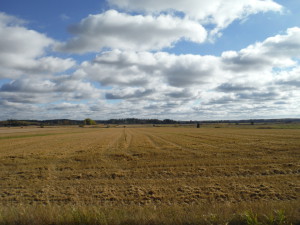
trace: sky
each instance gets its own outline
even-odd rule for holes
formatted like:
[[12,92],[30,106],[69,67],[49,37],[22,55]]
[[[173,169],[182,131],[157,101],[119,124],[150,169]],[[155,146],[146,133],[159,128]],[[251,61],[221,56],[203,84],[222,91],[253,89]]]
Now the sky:
[[42,0],[1,0],[0,7],[0,120],[15,119],[74,119],[81,120],[88,117],[96,120],[116,118],[145,118],[185,120],[222,120],[239,119],[300,118],[300,0],[156,0]]

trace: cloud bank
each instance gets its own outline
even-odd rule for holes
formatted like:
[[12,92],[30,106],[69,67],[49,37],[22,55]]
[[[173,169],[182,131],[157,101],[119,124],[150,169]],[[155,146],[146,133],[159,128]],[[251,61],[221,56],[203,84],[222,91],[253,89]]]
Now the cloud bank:
[[165,15],[153,16],[149,15],[145,16],[141,15],[132,15],[123,13],[113,10],[109,10],[101,14],[90,15],[79,23],[70,27],[69,30],[75,37],[67,42],[58,45],[57,49],[62,51],[79,53],[92,52],[97,52],[104,48],[110,48],[138,50],[159,50],[171,46],[181,39],[198,43],[201,43],[205,41],[207,34],[205,29],[199,24],[191,20],[183,19],[169,15]]
[[[191,54],[175,54],[168,51],[182,41],[201,45],[208,41],[211,36],[219,33],[236,20],[243,20],[253,14],[271,11],[280,12],[283,7],[271,0],[232,1],[213,0],[209,2],[189,0],[184,2],[164,0],[157,1],[109,0],[108,2],[112,8],[99,14],[90,15],[70,27],[71,38],[60,43],[47,35],[28,28],[26,22],[11,15],[0,13],[0,119],[16,118],[21,119],[47,119],[60,118],[81,119],[87,117],[98,119],[133,117],[146,118],[167,118],[188,120],[193,119],[222,119],[280,117],[299,117],[300,99],[299,83],[300,77],[300,27],[287,28],[284,32],[266,38],[237,51],[224,51],[219,55]],[[88,58],[84,58],[86,53],[91,53]],[[77,59],[79,54],[83,59]]]
[[264,12],[272,11],[279,12],[282,10],[282,6],[271,0],[242,0],[238,1],[234,0],[229,0],[225,1],[221,0],[212,0],[208,1],[202,0],[188,0],[184,1],[178,0],[155,0],[151,1],[127,0],[108,0],[109,4],[112,6],[129,11],[133,11],[157,14],[164,12],[172,12],[183,13],[184,17],[193,20],[195,20],[202,24],[211,24],[215,27],[210,31],[214,35],[231,24],[234,20],[241,20],[247,18],[249,15]]
[[31,75],[43,73],[50,74],[61,72],[73,67],[75,64],[74,60],[70,58],[64,59],[46,55],[47,51],[55,42],[54,40],[41,33],[28,29],[22,25],[24,22],[19,19],[12,16],[0,13],[0,64],[0,78],[17,78],[25,74],[29,74]]

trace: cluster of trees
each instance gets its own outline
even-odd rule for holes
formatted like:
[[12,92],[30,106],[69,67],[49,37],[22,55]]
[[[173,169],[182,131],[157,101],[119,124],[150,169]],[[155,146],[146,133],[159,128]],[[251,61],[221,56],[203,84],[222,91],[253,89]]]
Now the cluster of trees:
[[69,125],[77,125],[82,124],[82,121],[70,120],[65,119],[49,120],[18,120],[11,119],[4,121],[0,121],[0,126],[5,127],[14,127],[33,126],[52,126]]
[[99,120],[94,120],[90,118],[87,118],[82,121],[83,120],[70,120],[66,119],[46,120],[17,120],[11,119],[4,121],[0,121],[0,126],[12,127],[23,126],[49,126],[70,125],[82,125],[80,126],[86,125],[107,124],[178,124],[179,122],[174,120],[168,119],[161,120],[157,119],[145,119],[129,118],[121,119]]
[[84,125],[96,125],[97,123],[93,120],[89,118],[87,118],[83,121]]
[[34,126],[42,126],[40,127],[48,126],[52,126],[71,125],[94,125],[98,124],[93,120],[89,118],[84,119],[86,120],[70,120],[66,119],[46,120],[17,120],[11,119],[4,121],[0,121],[0,126],[5,127],[15,127]]
[[174,120],[168,119],[161,120],[157,119],[144,119],[130,118],[127,118],[123,119],[119,119],[101,120],[97,120],[97,123],[108,124],[178,124],[179,122]]
[[21,126],[37,125],[39,125],[38,121],[26,121],[16,120],[11,119],[4,121],[0,121],[0,126],[8,127]]
[[285,119],[256,119],[238,120],[215,120],[197,121],[192,120],[188,121],[179,121],[180,123],[189,124],[194,124],[199,123],[204,124],[208,124],[213,123],[211,124],[220,123],[226,123],[245,124],[251,124],[270,123],[287,123],[300,122],[300,119],[296,118],[287,118]]
[[70,120],[66,119],[46,120],[17,120],[11,119],[4,121],[0,121],[0,126],[9,127],[15,127],[20,126],[18,127],[29,126],[42,126],[40,127],[49,126],[72,125],[78,125],[82,126],[86,125],[107,124],[154,124],[197,124],[200,128],[200,124],[218,123],[229,123],[244,124],[248,124],[273,123],[287,123],[300,122],[300,119],[263,119],[241,120],[225,120],[213,121],[215,120],[207,121],[177,121],[169,119],[160,120],[158,119],[145,119],[129,118],[121,119],[99,120],[94,120],[87,118],[83,120]]

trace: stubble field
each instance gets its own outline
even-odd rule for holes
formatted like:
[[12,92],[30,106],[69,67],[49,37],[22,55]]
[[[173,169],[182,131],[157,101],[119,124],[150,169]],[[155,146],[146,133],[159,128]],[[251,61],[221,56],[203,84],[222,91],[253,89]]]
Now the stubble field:
[[[277,210],[284,211],[291,221],[299,221],[299,199],[300,183],[299,179],[300,169],[299,163],[300,155],[300,129],[240,129],[218,128],[144,127],[92,128],[67,127],[69,128],[0,128],[0,221],[30,220],[22,216],[18,211],[42,210],[51,210],[55,219],[55,213],[61,213],[63,209],[75,207],[81,217],[88,218],[85,211],[94,212],[94,207],[105,212],[101,218],[116,224],[123,222],[119,219],[119,223],[109,215],[112,211],[121,210],[123,220],[134,218],[133,212],[141,217],[145,217],[145,221],[135,224],[156,224],[152,221],[166,221],[170,216],[181,222],[190,221],[195,214],[201,215],[201,221],[206,221],[203,215],[231,217],[226,214],[228,210],[232,214],[249,211],[253,218],[263,210],[267,214]],[[190,215],[185,221],[182,215]],[[224,217],[215,220],[225,221]],[[74,209],[71,213],[74,220]],[[10,219],[15,216],[17,220]]]

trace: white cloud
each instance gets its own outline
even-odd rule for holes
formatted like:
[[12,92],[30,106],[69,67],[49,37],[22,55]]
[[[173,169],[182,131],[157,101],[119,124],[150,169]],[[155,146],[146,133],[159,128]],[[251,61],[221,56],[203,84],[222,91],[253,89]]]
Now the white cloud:
[[91,62],[84,62],[81,67],[80,71],[90,79],[100,82],[103,86],[131,86],[133,87],[140,86],[152,89],[151,85],[164,84],[176,87],[193,87],[191,86],[210,88],[214,85],[231,82],[231,89],[238,89],[240,85],[249,84],[244,87],[265,84],[274,80],[274,74],[273,69],[280,68],[286,68],[297,65],[298,62],[295,59],[300,57],[300,29],[296,27],[287,30],[286,34],[277,35],[243,49],[237,52],[233,51],[224,52],[220,57],[205,55],[176,55],[164,52],[159,52],[155,53],[145,52],[126,51],[114,50],[101,53]]
[[179,40],[183,39],[197,43],[201,43],[205,41],[207,35],[205,29],[199,24],[193,21],[186,19],[182,19],[168,15],[153,16],[149,15],[145,16],[141,15],[132,15],[118,12],[114,10],[109,10],[101,14],[90,15],[78,24],[71,27],[70,32],[76,36],[66,43],[63,43],[57,46],[57,49],[62,51],[78,53],[93,52],[98,52],[103,48],[113,48],[137,50],[158,50],[166,47],[170,47]]
[[137,99],[144,98],[152,94],[154,91],[150,89],[140,88],[121,88],[123,89],[119,89],[112,91],[107,92],[105,96],[107,100],[108,99]]
[[[239,51],[226,51],[220,56],[183,54],[179,55],[163,52],[150,52],[145,50],[156,49],[170,46],[182,38],[195,42],[203,42],[207,36],[200,23],[208,22],[216,25],[227,24],[221,18],[219,22],[211,22],[218,19],[208,15],[197,18],[187,11],[180,10],[187,15],[181,19],[172,15],[163,14],[135,16],[111,10],[98,15],[91,15],[72,28],[76,37],[60,47],[72,52],[96,51],[104,47],[112,47],[113,49],[100,53],[91,61],[86,61],[77,67],[74,73],[62,75],[61,73],[75,66],[75,61],[69,58],[65,59],[52,56],[51,48],[56,42],[45,35],[26,28],[23,21],[5,14],[0,14],[0,35],[0,52],[0,77],[10,80],[1,80],[0,97],[1,119],[6,119],[11,116],[21,118],[72,118],[76,119],[88,116],[96,119],[104,118],[137,117],[146,118],[205,119],[244,118],[265,116],[280,115],[299,116],[300,100],[299,84],[300,32],[300,28],[294,27],[282,33],[253,44]],[[262,5],[246,7],[240,17],[233,13],[232,18],[242,18],[249,12],[272,10],[271,4],[276,8],[273,1],[252,1]],[[247,1],[236,1],[237,8],[251,3]],[[158,14],[164,9],[157,0]],[[171,1],[176,11],[181,11],[175,7],[180,1]],[[148,1],[143,4],[151,4],[155,2]],[[215,4],[222,4],[218,1],[211,1]],[[196,22],[191,22],[191,18],[195,19]],[[203,7],[207,4],[202,1]],[[129,1],[123,0],[124,4]],[[229,5],[234,1],[229,1]]]
[[[183,40],[198,43],[202,43],[207,40],[207,32],[202,25],[214,25],[210,29],[210,38],[220,35],[219,31],[225,28],[237,19],[241,20],[247,18],[249,15],[261,12],[276,11],[281,11],[282,7],[271,0],[230,0],[226,1],[218,0],[207,1],[191,0],[184,1],[176,0],[172,1],[166,0],[159,1],[119,0],[108,0],[110,4],[119,8],[128,10],[129,12],[138,11],[137,15],[122,13],[112,9],[100,14],[90,15],[82,20],[79,24],[71,26],[69,31],[75,36],[65,43],[57,44],[56,49],[60,51],[75,53],[98,52],[105,48],[139,51],[152,50],[158,50],[171,47],[178,41]],[[175,12],[183,13],[184,17],[176,16]]]
[[33,104],[35,103],[39,104],[50,103],[56,101],[78,101],[92,99],[96,99],[101,98],[102,92],[94,87],[91,83],[76,78],[72,76],[60,76],[56,77],[50,77],[53,79],[43,79],[34,77],[30,77],[18,79],[5,84],[0,88],[0,99],[5,100],[12,102],[24,103],[25,102]]
[[223,60],[225,69],[228,69],[235,72],[259,71],[262,72],[268,70],[272,68],[285,68],[297,65],[297,63],[294,59],[300,57],[300,28],[297,27],[287,29],[286,34],[277,35],[273,37],[268,38],[262,42],[259,42],[249,46],[247,48],[243,49],[238,52],[232,51],[224,52],[222,55],[222,60]]
[[0,12],[0,24],[1,26],[6,25],[14,26],[18,25],[22,25],[26,23],[27,22],[23,20],[14,16],[9,15],[3,12]]
[[150,1],[130,0],[107,0],[113,6],[130,11],[136,11],[140,12],[153,13],[155,14],[163,12],[182,12],[187,18],[199,21],[202,24],[212,24],[216,27],[211,31],[214,35],[220,30],[225,28],[235,20],[239,19],[240,20],[246,18],[247,16],[261,12],[274,11],[278,12],[282,10],[282,6],[271,0],[212,0],[208,1],[204,0],[154,0]]
[[276,73],[276,78],[275,76],[274,82],[279,85],[283,85],[288,87],[290,90],[294,88],[299,88],[300,86],[300,66],[298,63],[298,66],[290,70],[284,70]]
[[[262,42],[258,42],[239,51],[232,51],[224,52],[220,57],[195,55],[176,55],[164,52],[155,52],[157,53],[114,50],[101,53],[91,62],[84,62],[79,70],[88,79],[100,82],[104,86],[110,86],[114,88],[106,92],[106,99],[118,99],[134,108],[138,112],[144,115],[150,110],[156,110],[157,116],[166,114],[181,117],[181,112],[203,116],[211,114],[222,118],[235,118],[240,107],[242,117],[252,115],[253,117],[263,115],[269,110],[280,115],[284,115],[284,109],[288,112],[293,111],[292,115],[297,115],[295,108],[300,107],[296,100],[300,95],[298,90],[299,84],[299,54],[300,50],[299,43],[299,28],[290,28],[285,33],[268,38]],[[224,113],[215,113],[223,107]],[[293,107],[289,106],[293,102]],[[135,115],[133,110],[131,115]]]
[[3,101],[0,100],[1,116],[2,119],[34,119],[60,119],[64,118],[71,119],[82,119],[89,115],[91,111],[87,105],[82,103],[75,103],[63,102],[55,104],[49,104],[41,106],[38,106],[34,104],[23,103],[9,102],[5,100]]
[[75,61],[71,59],[63,59],[46,55],[47,50],[56,42],[45,35],[29,29],[23,26],[24,23],[17,18],[1,13],[0,14],[0,78],[15,78],[28,73],[33,74],[48,73],[48,74],[65,71],[75,65]]
[[70,20],[70,17],[69,16],[65,14],[61,14],[60,17],[61,20],[64,21]]
[[0,91],[5,92],[16,92],[35,93],[46,93],[53,92],[55,87],[55,83],[49,80],[43,80],[24,78],[26,79],[15,80],[9,83],[4,84],[1,88]]
[[103,85],[108,86],[113,86],[117,85],[124,86],[146,86],[152,84],[160,84],[165,83],[171,86],[177,87],[181,87],[205,85],[213,81],[214,77],[218,68],[219,61],[217,57],[211,56],[189,55],[176,55],[163,52],[154,53],[113,50],[114,51],[105,52],[96,57],[96,59],[92,62],[84,62],[81,68],[89,78],[99,82]]

